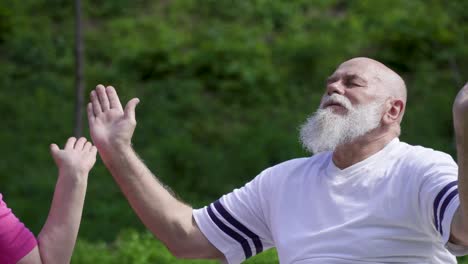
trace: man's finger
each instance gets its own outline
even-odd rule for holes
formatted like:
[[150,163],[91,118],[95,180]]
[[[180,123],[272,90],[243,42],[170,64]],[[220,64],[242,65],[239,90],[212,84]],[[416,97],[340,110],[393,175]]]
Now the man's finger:
[[120,100],[116,91],[114,87],[110,86],[109,85],[106,89],[106,92],[109,100],[110,106],[110,108],[115,109],[122,111],[123,111],[123,109]]
[[125,118],[129,118],[131,120],[135,121],[135,109],[138,103],[140,102],[138,98],[132,98],[127,104],[124,112]]
[[78,150],[82,150],[84,146],[84,145],[87,141],[86,138],[82,137],[80,138],[79,138],[76,142],[74,146],[74,149]]
[[97,94],[95,90],[94,90],[92,91],[91,92],[90,97],[94,114],[95,116],[99,116],[98,115],[103,112],[102,111],[99,100],[97,96]]
[[91,102],[90,101],[87,105],[87,111],[88,121],[90,122],[94,122],[95,118],[95,116],[93,111],[93,107]]
[[76,141],[76,138],[74,137],[70,137],[67,141],[64,148],[66,150],[73,149]]
[[105,87],[102,85],[98,85],[95,89],[99,100],[102,111],[104,112],[110,109],[110,105],[109,100],[107,96]]

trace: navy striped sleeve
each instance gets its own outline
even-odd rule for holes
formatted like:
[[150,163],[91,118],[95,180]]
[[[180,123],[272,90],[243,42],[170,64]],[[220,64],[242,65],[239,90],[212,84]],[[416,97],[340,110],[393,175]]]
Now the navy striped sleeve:
[[246,259],[252,256],[252,252],[250,248],[250,246],[247,240],[241,235],[223,223],[215,214],[211,208],[211,205],[207,207],[207,209],[208,213],[213,222],[217,225],[218,228],[235,240],[240,244],[243,249],[245,256]]
[[[437,231],[442,235],[443,235],[442,224],[445,212],[447,208],[447,207],[454,198],[458,195],[457,182],[458,181],[453,181],[448,184],[441,189],[436,197],[434,201],[433,207],[434,215],[434,223]],[[451,191],[449,190],[454,189]]]
[[445,212],[448,205],[454,198],[457,194],[458,196],[458,189],[455,189],[447,196],[442,205],[440,211],[439,229],[439,231],[443,236],[443,231],[442,224]]
[[[218,200],[207,207],[207,211],[211,219],[220,230],[239,243],[243,250],[246,259],[252,256],[252,251],[250,245],[252,243],[256,251],[255,253],[258,254],[263,251],[263,245],[260,237],[247,227],[236,219],[232,214],[228,212],[222,204],[220,200]],[[215,209],[218,214],[215,213],[212,207]],[[229,223],[230,227],[225,223]]]
[[263,250],[263,246],[261,241],[258,235],[257,235],[249,229],[244,225],[235,219],[223,206],[219,200],[218,200],[213,203],[216,209],[230,224],[243,233],[251,239],[254,245],[256,250],[256,254],[260,254]]

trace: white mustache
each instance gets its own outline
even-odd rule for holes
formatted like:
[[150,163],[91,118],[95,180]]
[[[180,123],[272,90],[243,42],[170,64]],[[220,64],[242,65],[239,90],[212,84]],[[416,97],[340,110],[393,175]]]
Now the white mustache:
[[339,104],[346,108],[348,110],[354,109],[350,101],[345,97],[341,95],[335,93],[330,96],[329,95],[325,95],[322,99],[322,101],[320,105],[320,108],[322,108],[330,104]]

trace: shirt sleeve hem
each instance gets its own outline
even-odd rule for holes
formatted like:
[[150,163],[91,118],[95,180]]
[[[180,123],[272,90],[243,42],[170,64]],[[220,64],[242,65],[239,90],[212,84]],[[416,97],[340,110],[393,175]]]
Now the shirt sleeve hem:
[[442,223],[442,227],[443,233],[442,238],[445,245],[445,246],[450,253],[456,256],[461,256],[468,255],[468,247],[460,245],[455,244],[449,241],[450,236],[451,232],[451,225],[453,218],[454,215],[459,206],[459,199],[454,199],[450,203],[445,212],[446,216]]
[[459,206],[459,202],[458,197],[457,198],[452,200],[449,204],[445,211],[445,217],[442,221],[441,226],[441,230],[438,230],[442,232],[442,239],[444,244],[448,243],[450,236],[452,219],[456,211]]
[[37,245],[37,241],[33,235],[18,251],[12,259],[13,264],[18,262],[33,250]]
[[201,209],[193,209],[193,216],[199,228],[205,237],[209,240],[211,244],[224,254],[225,259],[222,263],[234,264],[238,264],[245,260],[241,257],[237,253],[236,255],[236,250],[232,250],[231,248],[227,247],[223,247],[221,243],[220,244],[219,232],[214,225],[209,219],[209,217],[206,212],[206,207]]

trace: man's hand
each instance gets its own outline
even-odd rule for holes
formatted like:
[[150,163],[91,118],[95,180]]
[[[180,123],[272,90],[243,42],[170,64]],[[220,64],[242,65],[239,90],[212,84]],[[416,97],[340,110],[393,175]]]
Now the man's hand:
[[468,83],[466,83],[464,87],[460,90],[455,99],[453,107],[453,115],[455,131],[457,138],[457,139],[465,133],[465,130],[468,134]]
[[72,175],[87,176],[89,172],[95,163],[97,150],[95,146],[94,146],[83,137],[77,140],[73,137],[70,137],[67,141],[65,145],[64,149],[60,149],[56,144],[51,144],[50,149],[54,160],[59,170],[59,175],[67,174]]
[[138,97],[131,99],[123,110],[121,103],[115,89],[111,86],[104,87],[103,85],[99,85],[91,93],[91,102],[88,104],[87,109],[91,138],[98,149],[101,155],[115,148],[126,147],[131,145],[131,139],[136,125],[135,112],[135,108],[139,101]]
[[114,178],[136,213],[148,229],[171,250],[173,254],[180,257],[203,258],[212,258],[223,259],[224,255],[209,242],[198,227],[192,217],[192,208],[176,199],[167,191],[139,158],[131,146],[131,139],[136,125],[135,114],[135,108],[139,101],[136,97],[129,101],[124,111],[114,88],[110,86],[106,87],[99,85],[91,93],[91,101],[87,108],[90,130],[92,139],[97,148],[104,163]]

